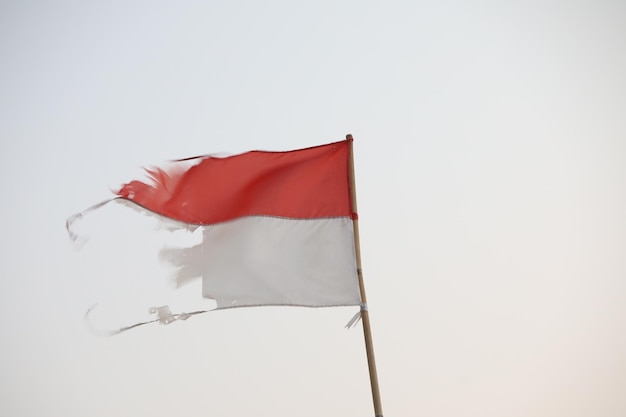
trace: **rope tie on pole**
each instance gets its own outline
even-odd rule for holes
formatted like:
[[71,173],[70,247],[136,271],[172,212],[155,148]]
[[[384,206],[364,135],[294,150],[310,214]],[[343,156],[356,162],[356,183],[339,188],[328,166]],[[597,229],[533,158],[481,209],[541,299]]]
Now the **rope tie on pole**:
[[362,312],[368,311],[368,307],[366,303],[362,303],[360,306],[360,310],[356,313],[344,327],[347,329],[350,329],[354,327],[358,324],[361,319],[362,315]]

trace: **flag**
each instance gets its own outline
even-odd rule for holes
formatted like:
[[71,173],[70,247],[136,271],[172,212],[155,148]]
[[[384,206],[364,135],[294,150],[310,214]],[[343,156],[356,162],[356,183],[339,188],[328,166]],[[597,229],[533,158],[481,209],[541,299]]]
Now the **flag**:
[[[179,282],[196,277],[202,278],[202,297],[215,300],[218,309],[249,306],[282,305],[317,307],[359,305],[361,301],[358,281],[353,223],[353,212],[350,185],[350,164],[351,138],[343,141],[302,149],[282,152],[252,151],[228,157],[204,156],[175,161],[166,167],[147,169],[147,180],[134,180],[123,185],[112,199],[131,204],[156,216],[174,221],[180,226],[202,234],[202,243],[193,248],[165,251],[166,257],[179,266]],[[68,219],[68,230],[72,236],[71,225],[77,217]]]

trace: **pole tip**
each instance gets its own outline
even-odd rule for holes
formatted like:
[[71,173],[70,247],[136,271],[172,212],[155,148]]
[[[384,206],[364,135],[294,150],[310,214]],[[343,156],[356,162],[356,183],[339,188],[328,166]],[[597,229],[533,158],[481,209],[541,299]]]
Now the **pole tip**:
[[353,140],[353,138],[352,134],[346,134],[346,140]]

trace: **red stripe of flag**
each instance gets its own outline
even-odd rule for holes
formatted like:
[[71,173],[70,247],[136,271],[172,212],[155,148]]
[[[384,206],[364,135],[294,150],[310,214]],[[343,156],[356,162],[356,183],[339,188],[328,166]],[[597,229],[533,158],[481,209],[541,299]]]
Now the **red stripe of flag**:
[[166,170],[159,168],[147,171],[152,182],[132,181],[122,186],[117,195],[156,213],[185,223],[210,225],[248,216],[270,216],[299,219],[308,219],[352,216],[349,182],[349,140],[324,145],[285,152],[252,151],[224,158],[212,157],[199,157],[199,163],[188,168],[189,161],[179,161]]

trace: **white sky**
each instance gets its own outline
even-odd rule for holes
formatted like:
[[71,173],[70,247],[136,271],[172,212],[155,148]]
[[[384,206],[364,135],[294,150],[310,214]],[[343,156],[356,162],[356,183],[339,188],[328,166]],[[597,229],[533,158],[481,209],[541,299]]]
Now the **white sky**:
[[168,326],[145,327],[111,338],[96,337],[84,327],[83,314],[92,303],[119,299],[142,310],[151,305],[143,286],[158,269],[131,266],[144,259],[155,265],[155,244],[142,233],[147,219],[121,208],[108,207],[90,217],[91,241],[80,251],[73,250],[65,230],[65,218],[110,196],[109,189],[137,175],[137,167],[187,156],[254,149],[287,150],[339,140],[347,133],[354,134],[362,251],[385,416],[482,417],[626,416],[626,5],[619,1],[454,2],[236,1],[4,1],[0,3],[0,92],[1,282],[0,415],[14,417],[189,416],[373,416],[362,331],[342,329],[356,309],[255,308],[212,313]]

